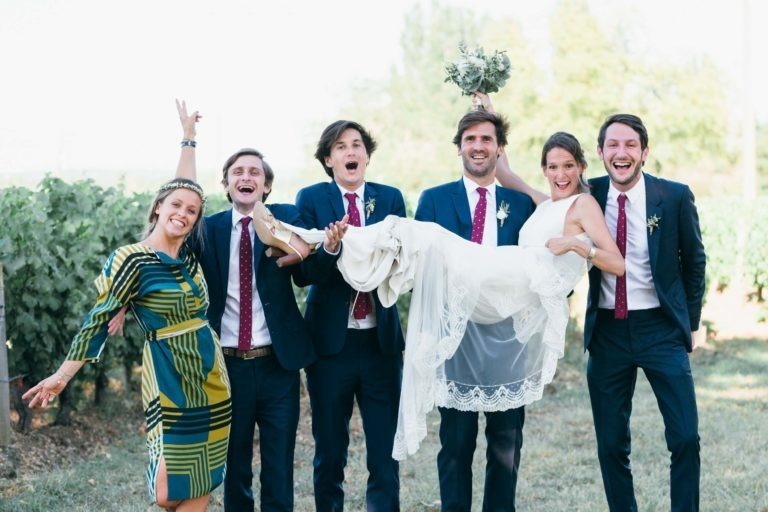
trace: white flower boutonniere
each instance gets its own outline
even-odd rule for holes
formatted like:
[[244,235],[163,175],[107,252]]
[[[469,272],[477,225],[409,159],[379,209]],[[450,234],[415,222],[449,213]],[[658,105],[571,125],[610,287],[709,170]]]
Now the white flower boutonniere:
[[366,214],[366,220],[369,219],[370,215],[374,212],[375,208],[375,200],[374,198],[370,198],[364,205]]
[[509,215],[509,205],[506,201],[502,200],[497,211],[496,217],[499,221],[499,227],[503,227],[504,222]]
[[660,228],[659,227],[659,223],[660,225],[661,218],[654,214],[655,215],[653,215],[647,219],[647,226],[649,230],[649,235],[653,236],[654,229]]

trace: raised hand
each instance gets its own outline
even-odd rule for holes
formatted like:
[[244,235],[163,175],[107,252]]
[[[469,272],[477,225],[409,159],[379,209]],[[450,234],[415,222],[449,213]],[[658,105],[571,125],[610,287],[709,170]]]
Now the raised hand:
[[324,242],[324,248],[326,252],[333,253],[338,252],[341,241],[348,228],[349,215],[345,215],[342,220],[332,223],[325,229],[326,239]]
[[197,110],[188,115],[186,101],[175,99],[176,105],[183,131],[183,140],[194,140],[196,136],[196,123],[203,117]]
[[485,110],[491,113],[494,113],[493,105],[488,94],[476,91],[472,95],[472,100],[473,110]]

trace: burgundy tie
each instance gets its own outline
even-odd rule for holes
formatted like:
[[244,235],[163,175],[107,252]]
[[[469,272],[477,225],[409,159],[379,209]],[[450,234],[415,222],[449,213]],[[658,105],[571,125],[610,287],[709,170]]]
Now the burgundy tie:
[[239,264],[240,270],[240,304],[238,350],[246,351],[250,350],[252,329],[252,278],[253,264],[251,238],[248,227],[251,218],[246,216],[241,219],[240,256]]
[[[623,193],[618,196],[618,214],[616,238],[616,243],[622,256],[626,259],[627,221],[625,207],[627,196]],[[615,306],[614,317],[617,319],[626,319],[628,315],[626,279],[626,271],[625,274],[616,278],[615,297]]]
[[[373,309],[370,295],[367,293],[353,291],[353,297],[356,296],[355,302],[353,308],[353,317],[356,319],[363,319],[371,313]],[[349,204],[347,212],[349,217],[349,225],[361,227],[361,222],[360,213],[356,203],[357,193],[345,193],[344,195]]]
[[475,208],[471,235],[471,241],[482,245],[487,205],[487,201],[486,197],[487,189],[480,187],[476,189],[480,196],[479,200]]

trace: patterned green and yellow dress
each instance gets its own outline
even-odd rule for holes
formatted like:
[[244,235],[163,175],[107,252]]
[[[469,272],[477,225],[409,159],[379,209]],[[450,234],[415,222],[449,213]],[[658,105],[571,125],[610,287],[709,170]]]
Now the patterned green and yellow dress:
[[207,322],[208,292],[201,268],[192,251],[183,246],[177,260],[141,244],[119,247],[108,259],[96,283],[99,294],[97,301],[72,343],[67,360],[98,360],[107,338],[108,322],[122,306],[129,304],[145,335],[142,375],[142,396],[147,426],[147,442],[150,458],[147,474],[150,495],[155,502],[157,470],[161,457],[165,460],[168,477],[168,500],[179,500],[203,496],[221,484],[224,476],[231,413],[230,388],[218,338]]

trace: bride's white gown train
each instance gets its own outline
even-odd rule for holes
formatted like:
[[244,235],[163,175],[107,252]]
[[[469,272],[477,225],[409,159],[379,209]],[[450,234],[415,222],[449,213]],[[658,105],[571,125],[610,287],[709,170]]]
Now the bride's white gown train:
[[[338,266],[345,280],[355,289],[368,292],[375,289],[383,305],[392,306],[400,295],[412,290],[408,319],[398,426],[392,456],[400,461],[416,451],[427,433],[426,415],[436,406],[475,411],[499,411],[523,406],[541,398],[544,386],[553,379],[558,359],[562,357],[569,312],[566,296],[577,284],[586,271],[585,259],[572,252],[556,257],[544,246],[547,240],[562,234],[565,216],[576,195],[562,200],[542,202],[521,229],[518,246],[482,246],[463,239],[436,224],[391,216],[379,223],[361,228],[349,227]],[[287,226],[309,242],[322,242],[324,233]],[[482,344],[462,342],[468,329],[478,332],[466,340],[483,340]]]

